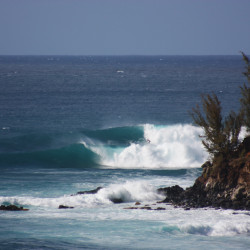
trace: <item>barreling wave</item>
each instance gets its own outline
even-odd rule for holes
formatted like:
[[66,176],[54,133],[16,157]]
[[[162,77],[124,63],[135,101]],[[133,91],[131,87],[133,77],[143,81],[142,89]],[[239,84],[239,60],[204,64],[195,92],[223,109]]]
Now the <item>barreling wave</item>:
[[198,168],[207,159],[207,155],[204,150],[199,137],[202,129],[188,124],[181,125],[157,126],[148,124],[140,126],[121,127],[98,130],[86,130],[65,134],[46,134],[28,135],[11,138],[6,138],[0,141],[0,163],[2,166],[11,165],[36,165],[51,166],[74,167],[80,167],[87,168],[97,166],[104,168],[119,168],[142,169],[175,169]]

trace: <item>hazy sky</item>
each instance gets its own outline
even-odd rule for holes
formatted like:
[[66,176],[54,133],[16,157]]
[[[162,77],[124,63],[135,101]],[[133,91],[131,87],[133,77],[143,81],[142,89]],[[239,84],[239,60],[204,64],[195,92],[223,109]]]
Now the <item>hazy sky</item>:
[[0,55],[134,55],[204,55],[239,54],[240,49],[250,55],[250,0],[0,0]]

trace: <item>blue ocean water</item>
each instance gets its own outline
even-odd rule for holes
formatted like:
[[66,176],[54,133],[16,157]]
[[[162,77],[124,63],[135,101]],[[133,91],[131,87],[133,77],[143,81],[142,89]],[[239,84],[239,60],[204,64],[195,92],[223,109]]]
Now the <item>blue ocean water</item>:
[[[208,157],[201,144],[199,136],[203,131],[193,125],[188,112],[199,103],[201,94],[214,92],[221,99],[224,114],[239,109],[240,87],[245,80],[243,74],[244,64],[240,56],[125,56],[121,57],[63,56],[0,56],[0,178],[0,204],[17,204],[29,209],[25,212],[0,211],[0,249],[195,249],[249,249],[250,218],[247,212],[241,211],[205,209],[185,210],[164,204],[164,211],[124,210],[138,201],[157,209],[157,202],[163,198],[156,192],[156,188],[178,184],[183,187],[191,186],[201,172],[201,166]],[[95,189],[99,186],[103,187],[97,194],[73,195],[80,191]],[[58,209],[59,205],[73,206],[75,209]],[[120,205],[112,203],[112,199],[124,200]]]

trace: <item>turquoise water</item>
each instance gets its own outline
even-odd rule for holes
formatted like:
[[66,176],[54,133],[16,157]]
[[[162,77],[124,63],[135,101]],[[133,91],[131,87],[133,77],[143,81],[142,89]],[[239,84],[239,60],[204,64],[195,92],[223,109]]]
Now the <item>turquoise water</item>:
[[[202,249],[248,249],[250,242],[250,220],[249,213],[245,211],[202,209],[192,209],[188,211],[165,204],[157,204],[163,197],[155,192],[157,188],[179,184],[184,188],[192,185],[201,172],[201,166],[208,157],[201,144],[200,138],[201,130],[193,125],[187,112],[200,101],[200,94],[214,91],[222,101],[224,113],[231,109],[238,110],[240,93],[239,85],[244,81],[242,74],[244,66],[240,57],[235,56],[215,57],[0,57],[0,166],[1,170],[0,195],[0,204],[17,204],[29,209],[29,211],[0,211],[0,249]],[[137,201],[141,202],[140,206],[149,205],[154,209],[163,207],[167,210],[128,210],[124,208],[134,205]],[[91,190],[98,187],[103,187],[97,194],[75,195],[79,191]],[[58,209],[59,205],[71,206],[75,209]],[[111,199],[120,199],[124,203],[116,204],[112,203]]]

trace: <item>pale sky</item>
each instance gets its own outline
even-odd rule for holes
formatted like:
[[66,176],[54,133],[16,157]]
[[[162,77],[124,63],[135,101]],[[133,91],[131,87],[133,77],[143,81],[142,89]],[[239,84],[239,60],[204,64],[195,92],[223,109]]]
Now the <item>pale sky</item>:
[[250,55],[250,0],[0,0],[0,55],[231,55],[238,54],[241,50]]

